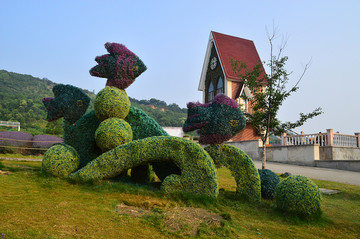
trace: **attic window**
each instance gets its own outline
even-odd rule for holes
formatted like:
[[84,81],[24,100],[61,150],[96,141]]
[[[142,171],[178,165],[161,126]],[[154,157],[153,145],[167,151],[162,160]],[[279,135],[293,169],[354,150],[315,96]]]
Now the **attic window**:
[[248,100],[245,99],[246,97],[244,92],[244,90],[239,98],[237,98],[237,102],[238,104],[240,109],[244,112],[248,112],[249,108],[248,110]]
[[211,81],[208,88],[208,102],[212,101],[213,100],[215,95],[214,93],[215,93],[213,84],[212,83]]
[[223,81],[221,77],[219,77],[217,83],[217,89],[216,94],[223,94],[224,92],[224,86]]

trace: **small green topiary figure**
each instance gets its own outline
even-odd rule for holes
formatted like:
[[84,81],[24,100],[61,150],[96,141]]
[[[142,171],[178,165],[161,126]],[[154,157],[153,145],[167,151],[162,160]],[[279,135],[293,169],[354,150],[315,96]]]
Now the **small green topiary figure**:
[[275,198],[276,192],[276,186],[280,183],[280,179],[279,178],[275,173],[268,169],[260,169],[258,170],[261,182],[261,194],[262,198],[271,200]]
[[129,112],[130,106],[130,101],[125,91],[114,87],[107,86],[98,93],[95,99],[94,103],[94,107],[95,113],[97,117],[100,121],[110,118],[116,118],[125,119]]
[[321,214],[321,193],[317,185],[313,181],[308,178],[304,176],[290,176],[278,184],[276,188],[276,205],[278,209],[288,212],[300,215],[301,216],[309,217]]
[[99,126],[95,132],[95,139],[97,144],[103,152],[110,150],[120,145],[125,144],[132,141],[133,133],[131,127],[125,120],[117,118],[110,118],[103,121]]
[[247,196],[250,201],[261,201],[261,184],[259,175],[257,170],[253,162],[249,156],[241,150],[232,145],[224,144],[215,144],[205,147],[205,149],[209,154],[217,166],[224,166],[228,168],[231,172],[235,180],[237,185],[236,192],[239,194],[243,194]]
[[42,169],[46,172],[58,177],[66,177],[77,170],[80,164],[80,158],[76,150],[72,147],[68,145],[64,144],[56,144],[47,150],[43,157],[42,164]]

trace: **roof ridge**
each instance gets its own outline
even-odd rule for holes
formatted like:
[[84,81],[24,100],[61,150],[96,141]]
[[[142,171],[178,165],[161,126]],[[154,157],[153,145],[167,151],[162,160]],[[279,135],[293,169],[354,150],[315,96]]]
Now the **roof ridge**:
[[222,33],[214,31],[210,31],[213,33],[225,36],[239,39],[247,41],[253,42],[253,40],[248,39],[235,36]]

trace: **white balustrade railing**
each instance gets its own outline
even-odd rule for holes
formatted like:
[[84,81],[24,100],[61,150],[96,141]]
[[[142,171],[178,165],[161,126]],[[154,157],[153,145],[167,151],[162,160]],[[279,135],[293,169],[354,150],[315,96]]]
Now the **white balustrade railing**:
[[321,146],[326,146],[327,144],[327,134],[325,133],[321,133],[317,134],[310,134],[292,135],[286,136],[286,145],[305,145],[318,144]]
[[282,145],[306,145],[317,144],[321,146],[330,146],[351,147],[359,147],[360,133],[356,133],[355,135],[348,135],[337,133],[333,133],[333,129],[329,129],[326,133],[308,134],[290,135],[282,134]]
[[334,146],[338,146],[353,147],[357,147],[357,137],[353,135],[346,135],[335,133],[333,135],[333,142]]

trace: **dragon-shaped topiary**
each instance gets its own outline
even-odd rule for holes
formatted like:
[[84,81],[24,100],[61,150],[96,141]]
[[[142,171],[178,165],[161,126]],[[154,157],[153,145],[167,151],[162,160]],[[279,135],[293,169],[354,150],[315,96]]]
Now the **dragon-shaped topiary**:
[[[58,85],[54,87],[55,98],[45,98],[43,101],[48,111],[48,120],[54,120],[64,116],[64,144],[55,148],[50,148],[43,161],[43,169],[55,175],[67,177],[76,181],[92,181],[115,177],[131,169],[139,174],[149,173],[149,162],[153,165],[154,171],[162,181],[162,188],[167,192],[183,191],[196,194],[204,194],[215,198],[218,193],[218,180],[214,162],[231,167],[238,185],[237,191],[245,193],[254,201],[258,200],[258,187],[259,176],[251,160],[245,153],[234,147],[220,144],[229,139],[245,127],[245,120],[235,101],[223,95],[217,95],[210,104],[189,103],[188,117],[184,126],[184,131],[199,129],[201,143],[212,144],[204,149],[198,144],[181,138],[168,136],[158,123],[139,109],[130,106],[130,102],[125,90],[146,68],[141,60],[124,46],[116,43],[106,43],[105,47],[109,53],[95,58],[98,64],[90,70],[90,75],[107,78],[106,88],[99,92],[95,99],[94,111],[84,114],[89,103],[88,98],[80,89],[67,85]],[[66,159],[62,159],[61,152],[69,154]],[[73,162],[67,168],[67,162]],[[58,169],[63,171],[57,173]],[[79,164],[78,168],[73,168]]]

